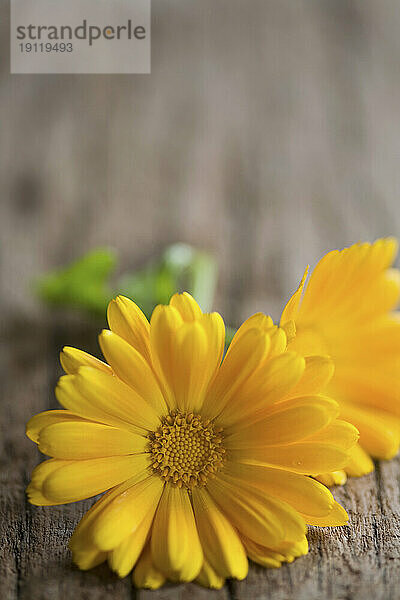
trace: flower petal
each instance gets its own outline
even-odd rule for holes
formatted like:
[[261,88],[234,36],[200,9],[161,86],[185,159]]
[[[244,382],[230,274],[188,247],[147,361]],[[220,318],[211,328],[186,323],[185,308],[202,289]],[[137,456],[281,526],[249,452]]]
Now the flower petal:
[[198,584],[203,586],[207,588],[216,589],[221,589],[225,583],[225,579],[219,576],[210,565],[206,560],[204,560],[201,571],[195,580]]
[[109,303],[107,311],[107,318],[111,331],[121,337],[138,351],[145,359],[151,365],[150,354],[150,344],[149,340],[150,334],[150,325],[145,315],[135,303],[125,296],[119,295]]
[[212,418],[219,415],[246,379],[253,373],[265,356],[268,350],[269,338],[265,333],[256,329],[249,329],[240,338],[236,344],[230,346],[220,368],[215,378],[208,389],[202,408],[202,414],[207,417]]
[[138,561],[133,574],[133,583],[138,588],[144,588],[154,590],[160,588],[165,583],[166,579],[164,575],[154,566],[154,562],[151,555],[150,546],[147,545]]
[[87,459],[111,456],[135,454],[143,452],[147,443],[146,439],[140,435],[119,429],[96,423],[67,421],[50,425],[41,430],[39,437],[39,449],[43,454],[62,459]]
[[71,347],[65,346],[60,354],[60,361],[64,371],[68,374],[73,374],[77,373],[79,368],[83,366],[88,366],[110,374],[112,373],[111,367],[102,361],[79,349]]
[[275,406],[272,411],[266,411],[265,416],[254,424],[240,428],[236,427],[234,432],[226,437],[225,442],[226,447],[230,449],[250,448],[264,446],[284,445],[304,439],[326,427],[337,415],[339,411],[338,404],[327,398],[316,396],[312,397],[300,398],[285,401]]
[[335,471],[345,467],[349,460],[350,454],[341,448],[333,445],[320,442],[300,442],[285,446],[276,446],[262,447],[237,451],[231,449],[230,454],[232,459],[245,464],[259,464],[269,466],[274,466],[297,473],[308,475],[317,475],[326,471]]
[[394,457],[398,453],[400,442],[400,419],[383,411],[367,407],[352,405],[349,402],[343,403],[341,416],[355,425],[360,433],[360,445],[372,456],[383,459],[389,459]]
[[187,490],[172,485],[166,484],[154,521],[151,540],[151,551],[155,566],[172,581],[191,581],[199,574],[203,561],[203,554],[190,501]]
[[46,477],[63,466],[71,463],[71,461],[65,461],[53,459],[49,459],[44,461],[35,467],[31,475],[31,480],[26,490],[29,502],[34,505],[41,506],[47,506],[61,504],[64,502],[56,502],[49,500],[44,496],[42,491],[43,483]]
[[171,307],[172,305],[179,312],[181,316],[184,321],[189,322],[199,319],[203,315],[202,311],[200,307],[193,297],[187,292],[182,293],[177,293],[172,296],[169,303]]
[[119,577],[125,577],[132,569],[136,563],[143,549],[150,530],[154,514],[155,513],[151,510],[142,520],[135,531],[129,535],[116,547],[108,554],[108,562],[111,569],[117,573]]
[[[113,415],[106,402],[106,398],[99,402],[93,390],[89,389],[89,393],[84,396],[77,386],[78,375],[67,375],[60,378],[57,384],[55,392],[58,402],[65,408],[82,418],[92,421],[135,432],[141,432],[143,430],[129,422]],[[83,383],[82,378],[79,378],[80,386],[83,390]],[[83,372],[86,373],[89,367],[82,367]],[[102,405],[106,408],[107,412],[102,409]],[[94,403],[90,400],[93,399]]]
[[[343,507],[335,501],[332,509],[329,514],[323,517],[313,517],[307,521],[311,525],[323,527],[329,526],[330,527],[337,526],[341,526],[347,524],[349,518],[347,513]],[[309,518],[308,516],[304,516],[305,520]]]
[[252,540],[243,536],[241,537],[249,557],[255,562],[267,568],[277,568],[281,566],[282,562],[292,562],[294,558],[308,553],[308,543],[305,535],[299,542],[293,543],[283,543],[276,549],[269,548],[256,543]]
[[80,369],[75,381],[76,388],[97,408],[103,412],[107,413],[116,418],[146,430],[155,430],[160,423],[159,416],[166,414],[166,410],[158,415],[152,405],[144,400],[137,392],[116,377],[107,375],[86,367]]
[[348,450],[354,447],[359,437],[358,430],[348,422],[337,419],[320,431],[311,435],[307,440],[311,442],[322,442],[332,444],[340,447],[346,450]]
[[232,577],[240,580],[246,578],[248,571],[248,564],[245,551],[238,535],[228,520],[214,502],[205,489],[199,488],[194,488],[192,494],[192,498],[196,521],[202,547],[207,561],[219,577]]
[[49,410],[37,414],[28,421],[26,428],[26,434],[28,438],[35,442],[38,442],[40,432],[43,428],[56,423],[69,421],[76,422],[89,422],[68,410]]
[[272,331],[275,327],[272,318],[268,316],[261,312],[260,312],[253,315],[244,321],[238,329],[235,334],[228,349],[228,351],[233,348],[246,332],[252,329],[257,329],[264,332],[264,333]]
[[207,488],[212,497],[232,523],[239,531],[262,545],[273,546],[286,539],[296,541],[304,535],[305,529],[304,523],[300,516],[288,505],[262,493],[251,485],[246,487],[232,485],[228,478],[221,474],[216,478],[208,483]]
[[203,403],[204,395],[211,380],[214,376],[221,360],[224,346],[224,326],[222,318],[216,313],[208,315],[201,315],[197,318],[180,323],[176,315],[177,311],[173,306],[168,306],[153,313],[151,328],[154,344],[154,352],[157,353],[158,363],[162,372],[162,376],[170,393],[170,402],[181,410],[187,412],[198,411]]
[[345,470],[341,470],[337,471],[333,471],[329,473],[320,474],[317,476],[315,476],[315,479],[320,482],[325,486],[329,486],[330,487],[338,485],[344,485],[347,480],[347,476]]
[[121,544],[126,537],[137,530],[143,520],[149,516],[149,512],[153,516],[158,504],[165,483],[157,476],[150,475],[139,481],[133,485],[106,505],[93,523],[91,532],[94,544],[101,550],[106,551],[112,550]]
[[104,355],[118,377],[132,388],[140,396],[151,405],[157,414],[164,414],[166,407],[164,399],[155,376],[148,363],[139,352],[119,336],[112,332],[107,330],[103,330],[99,337],[99,342]]
[[282,326],[291,320],[296,320],[297,315],[301,300],[305,283],[309,270],[309,266],[307,266],[304,273],[299,285],[297,289],[291,297],[287,303],[282,313],[280,322]]
[[257,370],[253,375],[249,377],[237,394],[225,408],[220,417],[220,423],[225,428],[233,426],[237,423],[241,423],[245,417],[247,423],[261,419],[266,410],[272,405],[286,396],[291,388],[296,384],[303,374],[305,366],[304,358],[294,352],[286,352],[268,360],[262,365]]
[[356,444],[352,450],[350,459],[345,468],[345,472],[350,476],[359,477],[368,474],[374,470],[374,464],[370,457],[362,448],[360,444]]
[[292,398],[299,396],[303,396],[312,395],[320,393],[324,390],[334,374],[334,364],[332,359],[326,356],[313,355],[313,356],[305,356],[305,368],[302,376],[295,386],[289,390],[288,395]]
[[104,494],[101,497],[82,517],[74,531],[68,545],[73,554],[74,561],[80,566],[75,557],[79,560],[88,552],[92,552],[94,550],[99,551],[93,542],[92,527],[101,512],[113,499],[117,498],[136,483],[143,480],[145,476],[144,471],[138,471],[134,476],[115,486]]
[[256,465],[247,465],[231,463],[225,467],[226,474],[232,478],[232,484],[235,485],[233,480],[238,479],[242,485],[251,484],[266,494],[282,500],[303,514],[321,517],[330,513],[334,503],[334,499],[330,491],[323,485],[309,477],[283,470]]
[[45,497],[54,502],[69,503],[96,495],[130,478],[135,474],[148,468],[148,461],[146,455],[130,455],[74,461],[64,465],[47,476],[43,483],[42,491]]
[[170,408],[175,408],[176,405],[172,389],[169,382],[173,379],[174,366],[173,351],[176,333],[184,322],[178,310],[172,306],[157,305],[154,310],[151,317],[150,330],[150,335],[151,355],[153,364],[159,379],[163,385],[164,392]]

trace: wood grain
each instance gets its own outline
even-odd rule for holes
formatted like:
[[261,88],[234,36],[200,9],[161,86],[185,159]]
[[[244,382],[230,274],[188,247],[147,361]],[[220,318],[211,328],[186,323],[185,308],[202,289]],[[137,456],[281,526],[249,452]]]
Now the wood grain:
[[25,423],[32,414],[55,406],[53,387],[59,372],[57,357],[63,339],[91,351],[97,351],[87,340],[95,340],[95,327],[76,319],[65,322],[62,329],[51,319],[37,324],[30,322],[14,324],[5,331],[7,339],[12,341],[13,352],[2,362],[2,445],[0,513],[0,598],[7,600],[59,600],[66,598],[97,600],[113,597],[119,600],[183,600],[187,599],[244,600],[251,598],[274,600],[344,599],[365,600],[373,589],[376,600],[398,600],[400,585],[400,459],[378,464],[375,473],[361,479],[353,479],[343,488],[336,488],[333,493],[351,515],[350,525],[341,528],[309,529],[310,554],[276,570],[268,570],[252,565],[248,578],[243,582],[230,582],[220,591],[205,590],[193,584],[166,587],[156,592],[134,590],[129,577],[119,581],[104,565],[84,574],[73,566],[67,547],[68,540],[78,520],[94,500],[57,507],[38,508],[27,504],[24,492],[31,470],[40,459],[35,447],[24,435]]
[[167,587],[155,593],[134,590],[128,577],[120,582],[104,566],[83,574],[72,565],[66,544],[74,526],[92,501],[52,508],[35,508],[26,503],[24,491],[31,470],[41,457],[24,435],[25,422],[36,412],[56,405],[53,390],[58,373],[57,354],[65,343],[96,352],[96,331],[103,325],[61,313],[50,316],[35,300],[30,285],[36,274],[65,263],[97,245],[111,245],[119,252],[122,271],[144,263],[168,243],[181,240],[215,252],[221,271],[216,307],[231,325],[259,309],[278,317],[284,301],[296,286],[306,264],[313,263],[330,249],[400,231],[400,118],[400,3],[396,0],[152,0],[152,74],[148,76],[10,76],[8,65],[8,2],[0,2],[0,104],[1,118],[0,159],[0,234],[1,387],[0,600],[200,599],[337,600],[399,600],[400,592],[400,460],[379,464],[375,473],[334,492],[351,514],[350,526],[339,529],[310,529],[310,554],[275,572],[252,567],[246,582],[229,584],[219,592],[210,592],[193,585]]

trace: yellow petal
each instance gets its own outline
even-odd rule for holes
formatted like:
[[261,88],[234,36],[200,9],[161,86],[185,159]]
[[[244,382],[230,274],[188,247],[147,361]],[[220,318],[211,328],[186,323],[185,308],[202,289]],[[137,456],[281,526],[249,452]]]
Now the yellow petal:
[[115,418],[143,429],[152,431],[156,429],[160,423],[159,417],[167,413],[166,411],[158,414],[150,403],[145,401],[137,392],[116,377],[107,375],[88,368],[81,368],[76,378],[75,383],[76,387],[82,394],[86,398],[90,401],[92,405]]
[[264,332],[264,333],[269,332],[274,329],[274,324],[272,318],[260,312],[253,315],[243,322],[236,332],[233,338],[229,347],[228,351],[230,351],[246,332],[252,329],[257,329]]
[[228,577],[232,577],[240,580],[246,578],[248,571],[248,564],[245,551],[238,535],[228,520],[219,509],[207,492],[207,491],[201,488],[194,488],[192,495],[193,506],[200,539],[203,550],[208,563],[219,577],[223,578]]
[[121,577],[125,577],[132,569],[136,563],[142,551],[149,533],[154,514],[155,513],[151,510],[143,519],[135,531],[135,532],[129,535],[116,547],[108,554],[108,561],[110,568],[114,571]]
[[57,504],[61,504],[64,502],[54,502],[47,499],[43,494],[42,489],[43,483],[48,475],[54,472],[63,466],[71,463],[70,461],[66,461],[51,459],[43,462],[36,466],[31,475],[31,480],[26,490],[29,502],[32,504],[40,506],[47,506]]
[[221,589],[225,583],[225,579],[219,576],[209,564],[206,560],[204,560],[201,571],[195,580],[198,584],[204,587],[214,589]]
[[287,337],[285,329],[275,326],[273,330],[269,332],[270,342],[270,347],[268,357],[270,359],[283,353],[287,348]]
[[153,516],[162,493],[164,482],[158,476],[150,475],[132,486],[122,494],[112,500],[106,506],[101,512],[93,524],[92,529],[92,535],[95,545],[101,550],[111,550],[115,548],[130,534],[136,531],[142,522],[144,518],[148,517],[150,512]]
[[339,407],[336,403],[327,398],[316,396],[312,397],[300,398],[285,401],[276,405],[271,412],[266,411],[263,418],[256,423],[241,428],[237,427],[233,433],[227,436],[224,443],[227,448],[231,449],[250,448],[264,446],[284,445],[304,439],[326,427],[339,412]]
[[291,397],[313,395],[321,392],[326,388],[334,373],[334,364],[331,358],[324,356],[313,355],[315,356],[305,356],[305,368],[302,376],[295,386],[290,389],[287,395]]
[[307,266],[304,273],[299,285],[297,289],[287,303],[282,313],[281,320],[280,322],[282,326],[291,320],[296,320],[297,315],[305,283],[309,270],[309,266]]
[[240,480],[244,486],[247,482],[256,487],[266,494],[282,500],[303,514],[315,516],[319,517],[327,515],[331,510],[334,503],[334,499],[330,491],[323,485],[314,480],[309,477],[288,471],[256,465],[246,465],[235,463],[230,463],[225,468],[226,474],[234,479]]
[[205,393],[210,382],[214,378],[221,361],[224,347],[225,329],[221,316],[217,313],[213,313],[202,316],[194,323],[186,323],[177,333],[174,376],[175,380],[173,387],[177,404],[182,409],[188,411],[199,411],[203,403]]
[[356,426],[360,433],[360,443],[364,450],[372,456],[383,459],[389,459],[394,457],[398,453],[400,442],[400,437],[399,420],[385,412],[367,407],[353,405],[347,403],[343,403],[341,416]]
[[237,461],[246,464],[261,464],[277,467],[298,473],[309,475],[317,475],[322,472],[338,470],[345,467],[349,460],[350,456],[348,452],[334,445],[317,442],[300,442],[285,446],[276,446],[262,447],[237,451],[232,449],[230,452],[231,458]]
[[86,552],[90,552],[94,550],[99,551],[93,542],[92,527],[102,510],[114,499],[120,496],[135,484],[143,480],[145,476],[143,471],[139,471],[132,477],[115,486],[104,494],[101,497],[82,517],[74,531],[68,545],[72,552],[75,563],[75,555],[79,557],[84,555]]
[[151,540],[151,551],[155,566],[167,576],[171,581],[191,581],[199,574],[203,561],[203,554],[189,497],[186,489],[166,484],[154,521]]
[[334,471],[329,473],[321,474],[316,477],[317,481],[321,482],[325,486],[345,485],[347,478],[346,473],[343,469],[338,471]]
[[77,415],[66,410],[48,410],[40,413],[31,418],[28,422],[26,428],[26,434],[28,438],[35,442],[38,442],[40,431],[45,427],[52,424],[68,421],[77,422],[88,422]]
[[113,416],[109,413],[103,411],[99,406],[95,406],[78,390],[76,385],[77,379],[77,375],[67,375],[60,378],[57,384],[55,392],[58,402],[65,408],[78,415],[83,418],[117,427],[124,428],[137,431],[136,426],[131,425],[127,422]]
[[247,378],[253,373],[265,356],[268,350],[269,338],[266,334],[256,329],[250,329],[243,334],[235,345],[229,347],[228,351],[216,376],[209,388],[202,409],[202,414],[207,417],[211,418],[219,415]]
[[323,517],[312,517],[312,519],[307,516],[304,517],[310,525],[318,526],[322,527],[329,526],[341,526],[347,524],[349,518],[345,509],[341,506],[335,501],[335,502],[329,514]]
[[286,335],[287,343],[291,343],[289,342],[294,339],[296,335],[296,328],[295,321],[291,320],[285,322],[285,324],[281,326],[284,331]]
[[225,406],[219,421],[224,428],[232,426],[238,423],[242,423],[245,417],[247,423],[261,419],[264,412],[270,406],[285,397],[289,391],[298,381],[304,372],[305,364],[304,358],[293,352],[286,352],[267,361],[248,378],[231,402]]
[[189,412],[198,410],[202,403],[205,389],[209,382],[210,378],[207,372],[207,359],[208,341],[204,328],[196,321],[186,323],[178,330],[175,341],[172,358],[172,369],[168,376],[168,381],[173,391],[177,407],[183,411]]
[[83,366],[89,366],[110,374],[112,373],[112,369],[107,364],[100,360],[81,350],[71,347],[65,346],[60,354],[60,361],[64,371],[68,374],[73,374],[77,373],[78,369]]
[[107,319],[111,330],[126,341],[138,351],[150,365],[150,344],[149,340],[150,332],[150,326],[146,317],[137,305],[133,301],[126,297],[120,295],[109,303],[107,311]]
[[187,322],[190,322],[200,318],[203,314],[201,308],[190,294],[186,292],[181,293],[177,293],[172,296],[169,304],[175,308],[180,314],[183,320]]
[[374,464],[370,457],[362,448],[360,444],[356,444],[352,449],[351,453],[351,457],[344,470],[349,476],[353,476],[358,477],[368,474],[374,470]]
[[364,320],[372,320],[378,316],[394,310],[398,304],[400,293],[400,272],[395,269],[391,269],[383,273],[374,281],[369,284],[368,294],[360,295],[360,300],[357,306],[357,321],[361,322]]
[[151,317],[150,332],[150,341],[152,362],[158,377],[162,383],[164,392],[170,408],[175,408],[176,405],[172,390],[169,383],[171,379],[174,367],[173,352],[176,333],[184,322],[178,310],[172,306],[157,305],[154,310]]
[[304,535],[302,540],[296,543],[283,543],[275,549],[269,548],[256,543],[252,540],[242,535],[242,540],[249,557],[255,562],[267,568],[279,568],[283,562],[292,562],[295,557],[301,556],[307,554],[308,550],[308,542]]
[[93,568],[104,562],[107,558],[107,553],[102,552],[95,549],[90,549],[82,552],[78,551],[73,553],[73,562],[82,570],[88,570]]
[[285,555],[280,552],[276,550],[271,549],[256,543],[252,540],[242,535],[242,540],[249,558],[254,562],[266,568],[280,568],[283,562],[285,562]]
[[104,355],[118,377],[132,388],[140,396],[151,405],[157,414],[164,414],[166,408],[164,399],[154,374],[147,362],[139,352],[119,336],[107,330],[103,330],[99,338],[100,346]]
[[320,442],[328,443],[342,448],[348,450],[354,447],[359,437],[358,431],[354,426],[347,422],[337,419],[336,420],[320,431],[307,438],[307,441]]
[[149,545],[147,545],[138,562],[133,573],[133,583],[138,588],[145,588],[155,590],[161,587],[166,580],[165,576],[154,566]]
[[96,423],[67,421],[50,425],[41,430],[39,437],[39,449],[43,454],[62,459],[87,459],[121,455],[136,454],[144,451],[147,444],[145,437],[130,432]]
[[212,497],[239,532],[249,537],[262,545],[273,546],[285,539],[296,541],[304,535],[305,527],[304,523],[300,516],[288,505],[262,493],[258,489],[248,485],[244,487],[232,484],[226,476],[219,474],[218,478],[209,482],[207,488]]
[[148,468],[148,461],[145,455],[132,455],[128,456],[117,456],[76,461],[66,464],[46,477],[42,487],[45,497],[54,502],[69,503],[96,495],[128,479],[138,472],[143,471]]
[[205,392],[221,361],[224,347],[225,328],[221,316],[216,313],[206,315],[198,314],[196,318],[192,313],[186,296],[179,297],[181,304],[186,305],[181,310],[188,319],[184,321],[174,305],[157,307],[153,314],[151,324],[151,334],[153,342],[153,355],[160,371],[160,376],[169,392],[170,404],[185,412],[199,411],[203,401]]

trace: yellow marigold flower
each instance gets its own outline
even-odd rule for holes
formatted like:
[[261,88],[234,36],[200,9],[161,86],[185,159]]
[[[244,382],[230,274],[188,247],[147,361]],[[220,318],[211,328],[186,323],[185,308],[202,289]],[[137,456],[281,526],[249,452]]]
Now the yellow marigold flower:
[[35,468],[27,495],[35,505],[50,505],[77,501],[106,491],[79,523],[69,543],[75,563],[84,570],[107,560],[111,568],[123,577],[133,569],[133,582],[140,587],[158,588],[165,581],[197,581],[202,585],[220,588],[226,577],[245,578],[248,570],[248,557],[266,567],[277,567],[307,552],[306,525],[343,525],[348,517],[325,486],[308,476],[341,468],[349,461],[349,452],[359,434],[353,426],[337,420],[338,403],[319,393],[333,373],[330,359],[318,357],[307,359],[287,350],[286,334],[264,315],[254,315],[239,328],[223,360],[225,329],[220,314],[204,314],[189,294],[174,294],[168,306],[156,306],[150,324],[135,304],[122,296],[111,302],[108,309],[109,330],[101,332],[100,345],[108,364],[74,348],[64,348],[60,359],[66,374],[59,381],[55,394],[65,410],[46,411],[30,419],[26,432],[43,453],[53,457]]
[[344,483],[346,475],[359,476],[374,470],[370,456],[382,459],[392,458],[398,452],[400,441],[400,326],[399,313],[393,313],[400,296],[400,271],[390,268],[398,251],[395,238],[379,239],[374,243],[359,243],[340,251],[335,250],[322,257],[305,286],[307,270],[298,289],[286,305],[281,318],[281,326],[292,331],[296,330],[289,344],[289,348],[305,356],[314,354],[328,355],[334,359],[335,373],[328,387],[328,393],[340,403],[341,418],[354,424],[360,432],[360,442],[354,449],[352,459],[343,471],[324,474],[319,479],[325,483]]

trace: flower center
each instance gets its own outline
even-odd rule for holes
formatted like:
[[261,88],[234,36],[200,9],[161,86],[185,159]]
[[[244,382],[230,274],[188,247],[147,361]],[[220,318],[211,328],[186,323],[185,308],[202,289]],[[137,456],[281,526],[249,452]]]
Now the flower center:
[[222,429],[214,427],[210,420],[203,420],[199,414],[186,414],[176,410],[163,419],[161,424],[157,430],[149,435],[151,456],[153,469],[165,480],[178,486],[192,487],[206,484],[208,477],[214,477],[215,472],[222,466],[225,451],[221,444],[222,440],[221,434]]

